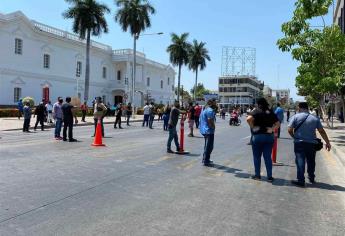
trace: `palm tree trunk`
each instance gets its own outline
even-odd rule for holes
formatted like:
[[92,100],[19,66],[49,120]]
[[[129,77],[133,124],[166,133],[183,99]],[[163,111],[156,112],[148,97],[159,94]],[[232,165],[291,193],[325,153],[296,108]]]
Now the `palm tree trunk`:
[[195,80],[194,93],[193,92],[194,101],[196,101],[196,91],[197,87],[198,73],[198,68],[197,66],[195,73],[196,75]]
[[180,62],[179,66],[178,79],[178,86],[177,97],[177,101],[180,102],[180,85],[181,73],[181,69],[182,65]]
[[89,93],[90,75],[90,56],[91,36],[91,32],[89,29],[87,32],[86,53],[86,63],[85,80],[85,85],[84,98],[84,102],[87,102],[89,97]]

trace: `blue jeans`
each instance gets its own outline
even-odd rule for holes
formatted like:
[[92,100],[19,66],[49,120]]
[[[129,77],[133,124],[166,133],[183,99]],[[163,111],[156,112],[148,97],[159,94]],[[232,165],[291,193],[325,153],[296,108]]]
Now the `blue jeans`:
[[176,127],[169,127],[169,136],[167,144],[167,150],[171,150],[171,144],[172,140],[174,140],[177,152],[178,150],[179,152],[180,147],[179,145],[177,132]]
[[205,142],[204,147],[203,159],[203,163],[207,163],[210,162],[210,156],[213,150],[214,146],[214,134],[203,134]]
[[62,123],[62,119],[60,118],[56,118],[55,129],[55,137],[61,137],[60,132],[61,134]]
[[152,128],[153,123],[155,115],[154,117],[154,115],[150,115],[149,118],[149,128]]
[[144,119],[142,125],[143,127],[146,123],[146,126],[148,126],[149,120],[149,116],[151,115],[144,115]]
[[254,134],[252,137],[252,145],[253,157],[255,172],[255,176],[260,176],[261,164],[261,156],[263,156],[265,163],[268,178],[272,177],[272,160],[271,158],[272,150],[274,142],[274,135],[272,134]]
[[304,183],[305,181],[304,172],[305,174],[305,165],[307,162],[307,169],[308,175],[311,180],[315,180],[315,158],[316,154],[315,145],[311,143],[301,142],[294,144],[294,150],[296,158],[295,161],[297,169],[297,177],[298,181]]

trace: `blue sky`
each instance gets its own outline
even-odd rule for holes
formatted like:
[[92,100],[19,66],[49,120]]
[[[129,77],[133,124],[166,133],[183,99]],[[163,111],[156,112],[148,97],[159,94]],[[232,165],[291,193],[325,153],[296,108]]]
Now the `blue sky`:
[[[197,39],[206,42],[212,61],[208,63],[207,68],[199,74],[199,81],[205,84],[206,88],[217,90],[218,81],[221,71],[221,54],[222,46],[253,47],[257,49],[257,61],[256,70],[258,77],[272,88],[290,88],[293,99],[298,99],[294,83],[298,63],[292,60],[290,54],[280,52],[276,46],[276,42],[282,35],[281,30],[281,24],[291,18],[295,0],[249,0],[245,1],[227,0],[150,0],[157,12],[152,18],[152,27],[146,30],[147,33],[156,32],[164,32],[164,35],[156,36],[143,36],[138,43],[138,50],[146,52],[147,57],[165,64],[169,64],[169,57],[165,50],[170,42],[170,32],[178,33],[189,32],[190,36],[189,40]],[[71,31],[71,21],[63,19],[61,14],[69,6],[62,0],[0,0],[0,10],[3,14],[19,10],[32,19],[61,29]],[[133,41],[129,33],[123,32],[113,18],[116,8],[113,0],[99,0],[111,7],[112,13],[107,16],[110,31],[99,38],[94,38],[94,40],[108,44],[115,48],[132,48]],[[187,88],[192,88],[194,81],[194,74],[185,68],[182,73],[182,84]],[[331,23],[330,15],[326,22]]]

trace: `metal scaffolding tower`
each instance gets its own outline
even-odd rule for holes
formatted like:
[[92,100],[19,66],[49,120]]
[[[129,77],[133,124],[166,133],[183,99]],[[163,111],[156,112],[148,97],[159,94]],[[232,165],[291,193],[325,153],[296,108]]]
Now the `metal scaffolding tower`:
[[256,49],[247,47],[234,47],[224,46],[222,49],[222,65],[221,72],[222,76],[255,76],[256,70]]

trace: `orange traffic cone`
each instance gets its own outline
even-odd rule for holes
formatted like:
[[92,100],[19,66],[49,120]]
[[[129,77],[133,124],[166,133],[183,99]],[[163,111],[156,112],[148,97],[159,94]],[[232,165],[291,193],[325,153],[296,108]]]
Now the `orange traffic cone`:
[[95,135],[94,142],[93,141],[92,146],[104,146],[106,145],[102,143],[102,132],[101,121],[102,120],[98,119]]

